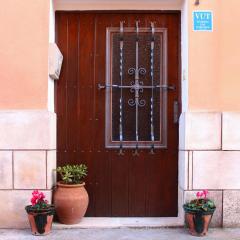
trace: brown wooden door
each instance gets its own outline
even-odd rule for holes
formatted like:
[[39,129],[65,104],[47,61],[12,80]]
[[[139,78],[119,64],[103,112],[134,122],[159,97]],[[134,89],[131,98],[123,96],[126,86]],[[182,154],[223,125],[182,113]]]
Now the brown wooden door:
[[[90,202],[87,215],[91,216],[148,217],[177,216],[178,190],[178,123],[174,122],[174,102],[179,100],[180,86],[179,82],[180,24],[180,12],[137,12],[133,13],[125,12],[56,12],[56,35],[57,43],[64,57],[63,66],[60,78],[56,83],[57,140],[57,165],[85,163],[88,167],[88,176],[86,180],[86,187],[89,194]],[[119,28],[120,21],[124,21],[124,27],[135,28],[138,19],[140,28],[149,28],[151,23],[154,22],[155,27],[166,30],[166,44],[161,47],[166,54],[166,61],[165,65],[167,84],[176,86],[176,91],[165,91],[166,100],[166,129],[162,129],[166,132],[166,147],[154,149],[155,154],[150,154],[150,148],[139,148],[137,157],[133,155],[134,148],[124,148],[124,155],[119,155],[119,148],[106,148],[105,136],[109,121],[105,121],[107,116],[106,89],[98,90],[98,84],[106,85],[106,64],[110,64],[107,59],[107,29],[112,27]],[[140,121],[149,125],[147,115]],[[145,130],[145,125],[141,125],[139,129]],[[130,55],[135,55],[135,47]],[[134,121],[129,126],[135,128]],[[144,51],[148,52],[148,47]]]

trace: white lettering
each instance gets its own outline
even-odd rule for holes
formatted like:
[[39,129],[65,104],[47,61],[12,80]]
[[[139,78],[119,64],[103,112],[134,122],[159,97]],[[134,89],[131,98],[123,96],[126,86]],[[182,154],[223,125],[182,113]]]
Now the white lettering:
[[199,19],[199,13],[195,13],[196,18]]
[[198,19],[203,20],[210,20],[211,18],[211,13],[197,12],[195,12],[195,15],[196,19],[197,19],[200,20]]

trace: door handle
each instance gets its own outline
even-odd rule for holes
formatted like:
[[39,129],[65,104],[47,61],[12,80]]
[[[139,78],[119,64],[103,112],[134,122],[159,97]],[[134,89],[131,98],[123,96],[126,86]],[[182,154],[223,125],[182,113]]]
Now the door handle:
[[177,124],[179,119],[179,105],[178,101],[174,101],[173,105],[173,109],[174,115],[173,117],[174,119],[173,118],[174,124]]

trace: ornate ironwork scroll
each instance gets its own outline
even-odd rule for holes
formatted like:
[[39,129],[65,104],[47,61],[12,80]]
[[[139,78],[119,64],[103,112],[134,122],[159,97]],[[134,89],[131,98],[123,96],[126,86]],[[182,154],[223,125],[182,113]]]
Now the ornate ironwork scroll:
[[99,89],[106,89],[106,148],[119,148],[119,154],[123,154],[123,148],[135,148],[134,154],[138,155],[138,148],[150,148],[152,154],[156,148],[167,148],[167,90],[175,90],[175,87],[167,85],[167,30],[155,27],[153,23],[147,28],[140,28],[137,20],[135,28],[129,27],[123,27],[123,22],[120,22],[120,28],[107,28],[107,44],[106,85],[97,84]]

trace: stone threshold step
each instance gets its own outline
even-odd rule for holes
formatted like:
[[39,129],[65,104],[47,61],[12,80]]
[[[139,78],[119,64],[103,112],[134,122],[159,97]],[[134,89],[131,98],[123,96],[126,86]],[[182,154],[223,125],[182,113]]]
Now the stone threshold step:
[[75,229],[88,228],[120,228],[124,227],[139,228],[148,228],[169,227],[183,227],[184,223],[183,219],[175,217],[161,217],[163,218],[158,217],[154,218],[155,217],[140,217],[136,218],[136,217],[131,218],[125,217],[111,217],[113,218],[107,217],[86,217],[82,219],[80,223],[72,225],[60,224],[62,223],[54,222],[53,225],[53,229],[72,229],[77,228]]

